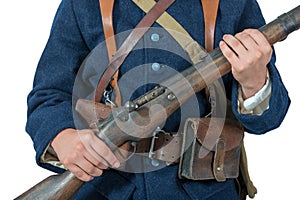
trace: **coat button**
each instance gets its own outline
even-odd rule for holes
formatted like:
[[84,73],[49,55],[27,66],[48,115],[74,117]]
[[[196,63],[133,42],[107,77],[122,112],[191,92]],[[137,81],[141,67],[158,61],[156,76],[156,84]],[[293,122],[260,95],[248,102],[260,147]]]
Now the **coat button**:
[[151,36],[151,40],[154,42],[155,42],[159,41],[160,37],[157,33],[153,33]]
[[159,63],[153,63],[151,67],[153,71],[159,71],[161,67]]

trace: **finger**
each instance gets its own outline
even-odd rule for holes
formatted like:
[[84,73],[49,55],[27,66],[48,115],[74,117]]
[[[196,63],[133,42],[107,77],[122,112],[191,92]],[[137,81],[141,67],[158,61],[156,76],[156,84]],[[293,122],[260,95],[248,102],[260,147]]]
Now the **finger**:
[[86,158],[93,164],[101,169],[107,169],[107,168],[112,166],[116,168],[120,167],[117,165],[119,164],[115,164],[116,161],[115,160],[111,161],[111,157],[106,158],[106,155],[109,154],[109,156],[114,156],[114,155],[104,142],[95,136],[93,135],[86,135],[85,138],[90,138],[84,143],[85,149],[88,151],[83,151]]
[[[108,167],[108,163],[100,156],[98,156],[98,155],[95,151],[92,156],[89,152],[85,152],[84,155],[85,158],[95,166],[98,167],[98,168],[104,170],[102,169],[107,169]],[[94,155],[96,156],[93,156]]]
[[233,50],[223,41],[222,40],[219,44],[220,49],[225,57],[231,65],[234,65],[238,63],[239,61],[239,59]]
[[110,167],[117,168],[120,166],[120,163],[116,157],[107,145],[101,140],[97,139],[98,140],[93,140],[93,143],[92,141],[91,146],[96,153],[97,151],[98,156],[102,157],[109,165]]
[[77,133],[79,134],[80,139],[89,153],[97,160],[99,160],[103,164],[107,166],[112,166],[110,167],[118,168],[120,165],[120,163],[112,152],[106,144],[100,139],[96,136],[95,135],[93,131],[89,130],[83,130]]
[[94,177],[96,176],[100,176],[104,170],[100,169],[94,165],[87,159],[84,156],[83,158],[78,160],[75,164],[79,167],[87,174]]
[[269,42],[268,41],[264,35],[258,30],[256,29],[247,29],[242,32],[246,33],[253,38],[254,41],[260,46],[270,46]]
[[247,50],[243,44],[235,37],[231,35],[226,34],[226,35],[223,36],[223,41],[234,51],[237,56],[241,56],[245,54]]
[[[245,32],[240,32],[242,33],[236,34],[235,38],[236,37],[247,50],[248,51],[253,52],[257,50],[259,48],[257,43],[249,34]],[[243,56],[247,55],[245,54],[243,55],[241,56]]]
[[63,161],[64,164],[68,169],[74,165],[76,165],[86,172],[88,174],[91,176],[100,176],[102,173],[102,169],[100,169],[93,165],[86,157],[90,157],[88,152],[85,145],[81,143],[77,145],[76,146],[76,147],[72,153],[65,159]]
[[[87,159],[96,166],[100,168],[101,169],[107,169],[109,165],[109,164],[92,146],[92,144],[101,140],[95,136],[95,132],[92,131],[94,130],[86,130],[88,129],[84,130],[78,131],[78,135],[82,144],[83,147],[81,151],[79,152],[83,153],[86,158]],[[102,144],[97,143],[96,145],[106,145],[101,143]]]
[[68,168],[68,170],[74,174],[77,178],[85,182],[87,182],[93,179],[94,177],[86,173],[86,172],[76,165],[70,165]]
[[244,32],[248,34],[256,43],[259,49],[266,53],[266,54],[270,54],[272,53],[272,49],[271,46],[268,41],[265,37],[259,30],[255,29],[246,29]]

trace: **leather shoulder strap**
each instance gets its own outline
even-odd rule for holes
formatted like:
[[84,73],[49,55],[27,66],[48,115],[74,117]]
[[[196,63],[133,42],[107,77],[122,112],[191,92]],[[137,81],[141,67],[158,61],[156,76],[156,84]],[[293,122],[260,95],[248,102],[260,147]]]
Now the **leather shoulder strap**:
[[111,60],[116,51],[116,45],[114,37],[114,33],[112,16],[114,1],[115,0],[108,0],[110,1],[104,0],[99,0],[100,10],[101,10],[102,22],[103,26],[104,34],[106,41],[107,48],[109,59]]
[[119,49],[117,50],[115,55],[112,59],[105,71],[98,84],[94,94],[94,101],[98,103],[101,99],[104,91],[110,82],[112,77],[117,71],[128,55],[137,43],[156,20],[175,0],[159,0],[158,2],[146,15],[138,24],[135,28],[126,39]]
[[212,51],[214,46],[214,37],[215,27],[217,15],[219,4],[219,0],[201,0],[202,5],[203,9],[204,16],[205,30],[205,47],[207,51],[208,52]]
[[[207,52],[209,52],[213,50],[214,44],[214,39],[215,27],[217,15],[219,4],[219,0],[201,0],[202,5],[203,9],[204,20],[205,32],[205,48]],[[207,102],[214,101],[216,101],[216,96],[215,91],[214,84],[207,85],[205,89],[206,98]],[[208,109],[211,110],[211,114],[216,111],[215,110],[211,105],[212,104],[208,104]]]
[[[113,16],[112,18],[113,12],[114,0],[99,0],[100,9],[102,18],[102,21],[105,39],[108,55],[110,62],[112,58],[116,52],[117,48],[116,49],[116,44],[114,35],[113,20]],[[119,71],[117,70],[112,79],[111,84],[115,91],[115,102],[116,106],[120,106],[121,104],[121,95],[119,87],[117,82],[118,78]]]

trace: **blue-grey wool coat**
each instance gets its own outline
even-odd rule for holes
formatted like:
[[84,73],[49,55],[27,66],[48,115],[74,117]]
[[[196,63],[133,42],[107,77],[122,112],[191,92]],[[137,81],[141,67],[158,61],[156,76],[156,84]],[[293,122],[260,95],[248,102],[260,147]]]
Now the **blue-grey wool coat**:
[[[98,0],[62,0],[56,14],[47,44],[39,62],[34,80],[33,88],[28,97],[28,118],[26,129],[33,141],[36,152],[36,160],[40,166],[59,173],[63,170],[54,166],[40,162],[40,157],[51,140],[62,130],[69,127],[75,128],[72,109],[72,94],[76,77],[82,63],[92,50],[104,41],[104,37]],[[176,199],[237,199],[233,179],[222,183],[218,183],[214,181],[194,181],[181,180],[177,178],[177,164],[156,171],[147,173],[128,173],[111,170],[107,171],[101,176],[84,185],[75,198],[82,199],[165,199],[169,198]],[[138,77],[148,83],[154,80],[160,81],[165,79],[168,67],[180,71],[189,66],[189,62],[177,55],[170,56],[170,50],[156,50],[168,45],[166,38],[170,36],[165,32],[160,32],[154,29],[149,31],[141,41],[142,45],[152,48],[142,48],[131,53],[122,66],[120,71],[121,77],[135,66],[145,65],[144,69],[139,71]],[[237,110],[237,83],[230,73],[223,78],[227,95],[231,99],[233,112],[248,133],[262,134],[278,127],[284,118],[290,103],[288,94],[275,67],[275,54],[268,66],[272,87],[269,109],[259,116],[254,116],[239,114]],[[265,23],[256,0],[220,0],[215,32],[215,47],[226,33],[234,34],[248,28],[258,28]],[[204,36],[203,13],[199,0],[177,0],[167,10],[190,34],[199,44],[204,45]],[[113,19],[116,34],[133,29],[145,14],[131,0],[115,0]],[[166,130],[174,131],[178,126],[179,120],[176,114],[164,125]],[[93,74],[91,69],[86,72],[82,72],[80,76],[91,82],[95,79],[99,79],[101,74]],[[204,96],[198,94],[200,115],[204,115],[206,105]],[[130,98],[134,99],[148,90],[151,86],[147,85],[137,89]],[[103,71],[108,61],[103,57],[99,56],[99,60],[96,64],[100,71]],[[160,27],[157,23],[153,27]],[[74,91],[81,86],[77,85]],[[119,46],[122,41],[118,41]],[[145,165],[149,162],[145,160]]]

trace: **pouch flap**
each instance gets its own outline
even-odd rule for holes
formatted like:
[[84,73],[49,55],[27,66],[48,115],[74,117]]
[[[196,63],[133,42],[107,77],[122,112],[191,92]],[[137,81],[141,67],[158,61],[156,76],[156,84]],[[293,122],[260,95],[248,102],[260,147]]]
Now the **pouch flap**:
[[201,118],[197,120],[199,120],[196,137],[197,137],[198,142],[204,146],[206,148],[211,151],[215,151],[216,147],[216,144],[220,138],[223,140],[225,144],[225,151],[229,151],[239,146],[244,136],[244,131],[242,126],[238,121],[234,119],[212,118]]

